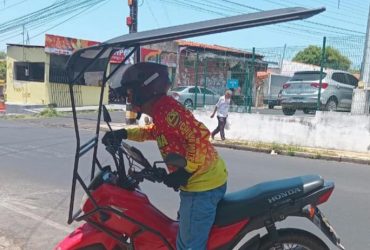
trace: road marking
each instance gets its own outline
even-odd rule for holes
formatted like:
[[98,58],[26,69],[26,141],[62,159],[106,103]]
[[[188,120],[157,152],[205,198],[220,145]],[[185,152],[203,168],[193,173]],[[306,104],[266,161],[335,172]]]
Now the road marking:
[[46,218],[44,218],[36,214],[35,214],[23,209],[8,203],[4,201],[0,201],[0,206],[4,207],[14,212],[37,221],[43,224],[45,224],[59,230],[63,231],[67,233],[69,233],[74,230],[73,229],[58,223]]
[[22,207],[26,208],[30,210],[36,210],[39,208],[30,204],[26,204],[26,201],[22,200],[12,200],[11,202],[13,206]]

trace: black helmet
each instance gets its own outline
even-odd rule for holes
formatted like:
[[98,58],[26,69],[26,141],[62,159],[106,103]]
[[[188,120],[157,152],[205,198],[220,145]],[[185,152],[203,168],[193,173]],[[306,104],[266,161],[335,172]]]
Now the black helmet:
[[124,66],[121,71],[122,75],[121,76],[120,84],[114,83],[110,86],[118,92],[125,97],[128,97],[128,93],[130,93],[132,98],[129,102],[134,105],[140,106],[154,97],[157,96],[166,94],[171,84],[168,75],[168,67],[164,65],[150,62],[140,62],[138,63]]

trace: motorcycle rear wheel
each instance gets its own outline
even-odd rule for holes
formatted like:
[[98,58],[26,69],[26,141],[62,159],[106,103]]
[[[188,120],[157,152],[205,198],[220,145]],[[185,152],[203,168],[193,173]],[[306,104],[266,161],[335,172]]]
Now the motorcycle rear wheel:
[[274,241],[273,243],[268,234],[261,238],[261,244],[259,250],[269,250],[282,249],[278,247],[280,245],[285,250],[291,249],[300,250],[330,250],[326,244],[319,238],[313,234],[303,230],[290,228],[282,229],[277,230],[278,232],[278,239],[277,246],[275,246]]

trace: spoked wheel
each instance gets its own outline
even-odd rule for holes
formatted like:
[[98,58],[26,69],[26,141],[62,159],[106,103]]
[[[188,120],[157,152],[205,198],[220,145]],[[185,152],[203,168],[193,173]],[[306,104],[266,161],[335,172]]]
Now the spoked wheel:
[[292,229],[288,228],[289,229],[281,229],[277,230],[278,232],[278,242],[274,244],[270,239],[269,235],[265,235],[261,240],[261,245],[259,249],[262,250],[287,250],[291,249],[298,250],[329,250],[328,246],[319,238],[311,233],[303,230],[296,229]]

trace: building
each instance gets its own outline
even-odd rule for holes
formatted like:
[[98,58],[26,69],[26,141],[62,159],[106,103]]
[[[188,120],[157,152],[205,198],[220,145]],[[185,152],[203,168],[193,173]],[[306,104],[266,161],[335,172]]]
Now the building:
[[[249,52],[221,46],[204,44],[181,40],[173,41],[150,45],[141,48],[141,61],[152,61],[167,65],[169,69],[169,74],[174,86],[183,85],[201,85],[221,94],[227,88],[235,89],[237,95],[248,96],[255,100],[255,87],[254,80],[257,71],[266,71],[267,63],[262,60],[264,56]],[[76,49],[90,46],[99,43],[97,42],[51,35],[46,35],[45,46],[8,44],[7,51],[7,103],[23,105],[51,105],[59,107],[71,107],[69,92],[68,79],[64,67],[69,57]],[[73,86],[76,106],[98,105],[101,82],[96,80],[98,77],[84,75],[84,82]],[[111,70],[124,59],[125,51],[118,51],[112,58],[110,62]],[[104,103],[116,101],[113,92],[106,88],[104,95]]]
[[[65,64],[73,50],[83,47],[94,45],[94,42],[69,38],[47,35],[45,46],[10,44],[7,45],[7,85],[6,92],[8,105],[16,105],[39,106],[50,105],[60,107],[70,107],[71,103],[69,91],[68,78],[64,68]],[[82,106],[97,105],[99,98],[101,82],[95,82],[92,80],[86,79],[85,85],[76,85],[73,87],[76,106]],[[103,94],[105,95],[104,102],[108,104],[108,90]]]
[[242,95],[247,93],[250,88],[254,93],[254,80],[257,71],[267,71],[267,62],[263,62],[263,56],[258,54],[253,55],[252,52],[221,46],[200,43],[182,40],[167,42],[145,46],[153,51],[157,50],[156,55],[145,59],[149,60],[153,60],[160,63],[165,64],[169,67],[170,75],[174,86],[187,85],[201,85],[213,90],[218,93],[223,93],[226,88],[238,89]]

